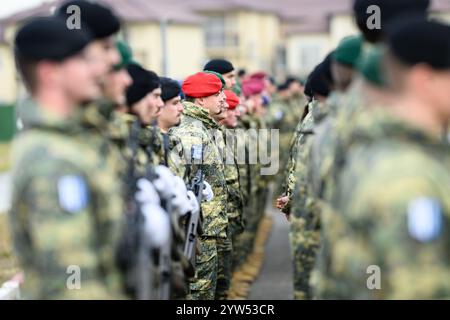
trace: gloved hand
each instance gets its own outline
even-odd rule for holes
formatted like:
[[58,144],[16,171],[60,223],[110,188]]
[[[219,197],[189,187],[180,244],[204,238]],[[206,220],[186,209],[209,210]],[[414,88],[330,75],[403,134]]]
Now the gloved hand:
[[148,180],[144,178],[142,178],[137,181],[138,191],[135,195],[135,199],[141,203],[145,204],[148,203],[153,203],[159,205],[160,205],[160,198],[153,184]]
[[160,165],[155,168],[155,172],[157,176],[153,181],[153,183],[160,196],[164,198],[165,199],[171,199],[174,195],[174,183],[175,185],[174,178],[175,177],[173,174],[167,167],[163,166]]
[[160,206],[156,204],[152,203],[146,203],[141,207],[145,220],[144,231],[145,229],[146,238],[148,241],[147,245],[157,247],[164,245],[169,240],[171,231],[171,227],[170,220],[168,213]]
[[200,209],[200,205],[195,195],[192,191],[189,190],[187,193],[187,197],[190,204],[190,210],[187,212],[192,212],[199,211]]
[[208,202],[209,202],[214,198],[214,194],[211,186],[207,181],[203,181],[204,187],[204,188],[202,192],[204,199]]
[[174,184],[173,190],[174,196],[171,201],[171,203],[175,211],[181,216],[183,216],[188,213],[191,209],[191,205],[187,196],[187,189],[185,184],[183,180],[179,177],[175,176],[173,180]]

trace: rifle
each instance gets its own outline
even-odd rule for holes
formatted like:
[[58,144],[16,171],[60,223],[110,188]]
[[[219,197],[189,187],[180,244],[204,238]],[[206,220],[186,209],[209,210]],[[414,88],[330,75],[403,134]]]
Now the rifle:
[[[201,150],[201,157],[202,161],[191,182],[187,185],[187,189],[194,193],[199,204],[199,209],[195,211],[188,214],[188,223],[186,227],[186,240],[184,249],[184,253],[187,258],[195,269],[195,251],[197,239],[197,235],[201,236],[203,233],[202,222],[203,220],[201,208],[201,204],[203,199],[204,180],[203,165],[203,150]],[[193,146],[191,153],[191,160],[198,160],[198,155],[196,151]]]
[[[171,234],[168,241],[159,249],[159,266],[160,284],[158,298],[162,300],[169,300],[171,292],[171,248],[172,244],[171,242],[172,234]],[[153,182],[157,177],[152,163],[153,157],[153,153],[152,146],[154,145],[156,133],[156,123],[154,123],[153,126],[151,139],[150,144],[146,146],[146,151],[149,158],[146,168],[146,177],[149,181]],[[166,211],[169,215],[170,222],[172,222],[172,217],[173,211],[171,205],[171,199],[164,199],[161,195],[162,206]]]
[[144,227],[145,223],[139,202],[135,199],[135,195],[138,189],[137,182],[140,177],[137,174],[135,168],[135,160],[137,155],[138,145],[138,138],[141,127],[139,121],[135,121],[132,125],[130,133],[126,144],[132,151],[131,159],[128,159],[128,165],[126,175],[126,197],[127,211],[125,215],[125,229],[123,233],[123,237],[119,243],[117,259],[119,267],[125,274],[128,281],[131,281],[126,284],[126,291],[133,296],[140,300],[150,300],[154,298],[153,286],[154,282],[153,275],[153,266],[154,264],[151,253],[151,246],[148,245],[148,239],[144,231]]

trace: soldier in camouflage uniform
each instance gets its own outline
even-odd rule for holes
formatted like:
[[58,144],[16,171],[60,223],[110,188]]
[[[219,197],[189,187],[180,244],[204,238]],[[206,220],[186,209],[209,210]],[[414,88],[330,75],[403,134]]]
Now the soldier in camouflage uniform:
[[[319,169],[321,177],[317,184],[320,197],[324,200],[324,204],[330,201],[335,188],[335,180],[340,170],[341,164],[345,163],[346,151],[349,144],[349,137],[352,131],[355,117],[366,108],[365,103],[377,102],[381,104],[389,104],[389,98],[385,91],[379,89],[383,83],[382,75],[378,73],[376,62],[378,53],[373,48],[374,44],[382,42],[384,38],[384,28],[397,16],[407,13],[418,15],[424,15],[429,6],[430,0],[395,1],[383,0],[354,0],[353,11],[357,25],[366,41],[363,45],[362,52],[363,59],[358,64],[358,70],[363,73],[363,77],[355,77],[348,89],[346,94],[338,99],[338,108],[333,108],[336,112],[330,125],[331,130],[336,134],[328,137],[323,145],[322,153],[324,156],[323,167]],[[367,28],[368,8],[373,5],[377,5],[383,13],[381,17],[381,29],[371,29]],[[363,99],[362,90],[371,96]]]
[[190,181],[200,167],[203,172],[205,181],[211,186],[214,194],[212,201],[201,204],[203,216],[203,233],[199,240],[200,249],[196,256],[196,267],[195,276],[190,283],[190,293],[187,299],[200,300],[225,299],[227,294],[229,283],[229,275],[224,274],[230,269],[226,266],[231,263],[231,240],[229,236],[227,209],[228,193],[226,179],[224,173],[224,165],[221,152],[224,148],[224,143],[219,124],[213,118],[224,118],[226,114],[225,96],[221,79],[215,74],[201,72],[187,78],[183,84],[182,89],[187,98],[184,102],[184,110],[180,125],[169,130],[169,134],[174,141],[173,151],[179,155],[179,163],[174,164],[178,166],[186,165],[185,178]]
[[236,267],[238,258],[235,250],[238,235],[244,231],[243,210],[243,200],[240,175],[237,159],[238,136],[235,130],[238,124],[237,116],[240,116],[239,111],[237,107],[240,103],[239,97],[231,91],[225,89],[226,101],[228,106],[227,117],[220,122],[224,126],[223,129],[226,145],[226,149],[224,154],[225,172],[229,194],[228,209],[228,217],[233,249],[232,270]]
[[[257,78],[253,77],[243,82],[242,88],[248,108],[248,112],[245,116],[241,117],[241,121],[247,131],[247,133],[244,139],[248,146],[247,155],[248,163],[247,189],[249,190],[248,202],[244,209],[245,231],[239,235],[237,241],[240,252],[237,257],[237,270],[234,275],[233,280],[241,283],[238,296],[245,297],[249,290],[249,284],[257,277],[262,260],[261,252],[255,253],[255,242],[259,226],[265,212],[265,205],[267,198],[267,189],[268,181],[267,177],[261,176],[261,164],[257,157],[258,155],[257,151],[264,154],[264,150],[258,150],[258,130],[263,128],[264,124],[262,118],[264,115],[262,103],[262,95],[264,88],[264,82],[262,78]],[[243,139],[238,139],[243,143]]]
[[295,161],[295,169],[292,180],[296,182],[292,192],[290,218],[291,223],[290,236],[292,255],[294,262],[294,299],[311,299],[312,296],[309,284],[311,273],[314,266],[317,250],[319,246],[320,232],[320,218],[315,207],[315,202],[309,189],[308,174],[310,163],[308,162],[311,149],[311,145],[314,140],[314,126],[323,119],[328,111],[326,100],[331,88],[331,84],[326,79],[325,75],[329,70],[331,61],[326,60],[318,65],[308,78],[306,86],[308,94],[312,96],[313,102],[308,106],[309,110],[308,115],[301,130],[297,144],[298,151]]
[[[294,130],[297,124],[300,119],[300,115],[297,120],[292,113],[291,106],[292,108],[291,101],[292,96],[289,87],[288,83],[283,83],[277,87],[277,94],[274,96],[269,108],[268,117],[268,125],[273,129],[278,129],[280,137],[279,146],[275,152],[277,152],[280,163],[280,168],[284,168],[288,160],[288,151]],[[278,175],[275,194],[279,194],[282,187],[282,175]]]
[[[181,122],[181,118],[183,107],[181,100],[181,87],[175,80],[168,78],[160,77],[162,93],[161,97],[164,103],[164,106],[158,118],[158,126],[159,130],[158,137],[158,142],[161,144],[165,154],[162,158],[162,164],[170,168],[174,174],[182,177],[183,171],[181,168],[174,165],[172,157],[170,157],[170,148],[174,146],[168,133],[170,128],[178,126]],[[185,241],[185,237],[182,222],[174,222],[174,241],[177,245],[177,250],[180,252],[178,260],[171,263],[179,269],[172,271],[172,279],[178,274],[178,280],[175,279],[171,280],[175,283],[183,282],[188,290],[189,286],[189,278],[194,276],[191,265],[186,259],[183,253]],[[186,294],[175,292],[180,290],[174,290],[173,298],[177,299],[186,298]],[[181,286],[173,286],[175,289]]]
[[[164,145],[164,138],[161,131],[156,125],[155,121],[162,111],[164,104],[162,98],[162,89],[160,83],[160,78],[154,73],[144,69],[137,64],[131,63],[127,68],[133,80],[133,84],[128,88],[126,93],[128,113],[116,113],[118,116],[115,123],[117,131],[112,134],[112,138],[120,145],[122,145],[122,151],[124,155],[130,162],[134,160],[130,157],[133,153],[128,142],[132,131],[137,122],[140,124],[139,132],[135,138],[139,146],[135,152],[136,169],[140,172],[141,175],[146,175],[149,164],[153,171],[159,165],[165,165],[169,161],[168,150]],[[184,233],[180,225],[179,215],[173,212],[168,212],[171,223],[171,233],[172,237],[171,242],[172,252],[170,264],[171,290],[171,299],[185,298],[187,292],[187,285],[186,283],[188,276],[192,276],[189,263],[183,255]]]
[[163,161],[164,165],[169,166],[169,161],[171,161],[169,154],[170,139],[168,133],[169,129],[179,125],[181,121],[181,117],[183,109],[181,94],[182,93],[181,88],[177,81],[169,78],[161,77],[160,79],[162,91],[162,95],[161,97],[164,103],[164,106],[159,116],[157,121],[160,132],[160,139],[163,145],[164,153]]
[[[16,60],[24,81],[33,98],[31,111],[27,116],[28,128],[18,136],[13,148],[13,198],[10,216],[15,245],[25,273],[23,291],[24,297],[38,299],[92,299],[125,298],[122,289],[122,277],[114,262],[116,246],[120,235],[120,228],[122,203],[120,193],[115,182],[117,178],[116,171],[98,155],[98,141],[94,136],[88,145],[76,138],[82,130],[80,124],[75,121],[76,106],[83,102],[96,99],[100,94],[98,83],[102,70],[92,64],[103,58],[94,46],[88,45],[92,38],[87,28],[75,34],[67,29],[65,20],[57,17],[36,18],[28,22],[19,30],[15,40]],[[42,72],[44,68],[62,76],[50,79]],[[53,49],[57,43],[60,50]]]
[[[323,127],[327,121],[330,107],[335,99],[336,94],[332,94],[324,104],[316,101],[309,106],[311,113],[303,129],[303,133],[297,146],[298,150],[295,168],[295,174],[290,181],[295,181],[295,187],[291,203],[291,242],[294,260],[294,299],[312,299],[310,284],[312,272],[315,263],[320,241],[320,206],[313,189],[314,176],[318,175],[317,165],[322,159],[312,159],[314,146],[319,134],[322,139],[331,133],[328,131],[323,132]],[[313,72],[308,84],[312,89],[314,96],[320,91],[320,74],[326,74],[333,70],[333,85],[343,90],[351,81],[352,71],[361,51],[361,41],[359,37],[348,37],[341,42],[328,63],[323,63]],[[327,78],[322,75],[322,79]],[[338,79],[337,84],[334,79]]]
[[[449,146],[442,138],[450,118],[449,98],[444,89],[448,84],[450,65],[448,59],[448,43],[441,41],[450,37],[450,26],[435,22],[429,22],[422,18],[404,19],[395,23],[387,34],[389,50],[385,59],[388,87],[395,94],[389,106],[375,106],[358,115],[356,128],[351,136],[351,146],[348,151],[346,163],[339,176],[333,204],[336,212],[327,212],[323,217],[324,231],[327,235],[321,267],[321,281],[318,290],[322,298],[408,299],[447,299],[450,295],[450,272],[449,241],[450,204],[447,196],[450,177],[448,166]],[[433,85],[429,85],[428,80],[410,81],[414,79],[433,79]],[[415,46],[422,50],[410,50]]]
[[222,78],[225,83],[224,89],[232,90],[237,85],[236,78],[236,73],[235,69],[233,65],[230,61],[222,59],[213,59],[207,63],[204,67],[203,71],[210,71],[218,73]]

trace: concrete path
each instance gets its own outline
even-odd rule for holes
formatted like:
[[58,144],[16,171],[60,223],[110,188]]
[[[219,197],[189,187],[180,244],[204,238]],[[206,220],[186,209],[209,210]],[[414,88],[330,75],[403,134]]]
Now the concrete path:
[[293,273],[290,253],[289,234],[289,225],[284,215],[280,214],[278,210],[274,209],[268,209],[269,213],[273,219],[273,224],[271,234],[266,245],[265,254],[265,258],[261,272],[257,280],[253,283],[251,291],[248,299],[253,300],[291,300],[293,297]]

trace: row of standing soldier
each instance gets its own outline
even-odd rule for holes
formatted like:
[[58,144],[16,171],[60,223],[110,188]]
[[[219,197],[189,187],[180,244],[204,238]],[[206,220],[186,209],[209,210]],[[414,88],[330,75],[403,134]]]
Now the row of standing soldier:
[[[427,299],[448,298],[450,294],[449,232],[450,210],[445,190],[449,187],[448,146],[448,126],[450,103],[445,87],[448,83],[450,66],[448,62],[450,26],[442,22],[433,21],[426,17],[430,1],[424,0],[405,1],[355,0],[353,7],[356,22],[363,35],[345,38],[308,77],[304,93],[311,98],[303,118],[298,124],[291,143],[289,164],[282,182],[282,192],[277,201],[278,208],[287,215],[291,223],[290,237],[294,267],[294,299]],[[381,29],[368,28],[370,5],[377,5],[381,11]]]
[[[260,165],[247,163],[238,164],[231,148],[243,141],[235,136],[225,145],[224,128],[265,129],[263,93],[273,86],[265,74],[257,73],[236,84],[234,65],[225,60],[213,60],[205,66],[205,70],[187,78],[181,87],[175,80],[161,77],[134,62],[130,48],[122,41],[115,40],[122,25],[116,15],[106,6],[81,0],[65,2],[50,16],[29,19],[17,32],[14,45],[17,68],[31,97],[21,104],[19,116],[23,127],[13,145],[13,198],[10,218],[15,247],[25,278],[22,290],[25,298],[50,299],[218,299],[246,297],[249,283],[256,277],[262,261],[262,252],[255,252],[255,243],[262,244],[258,231],[263,220],[269,179],[260,175]],[[81,29],[69,30],[66,21],[72,5],[78,6],[82,13]],[[224,158],[229,152],[233,161],[227,162]],[[258,139],[249,135],[245,139]]]

